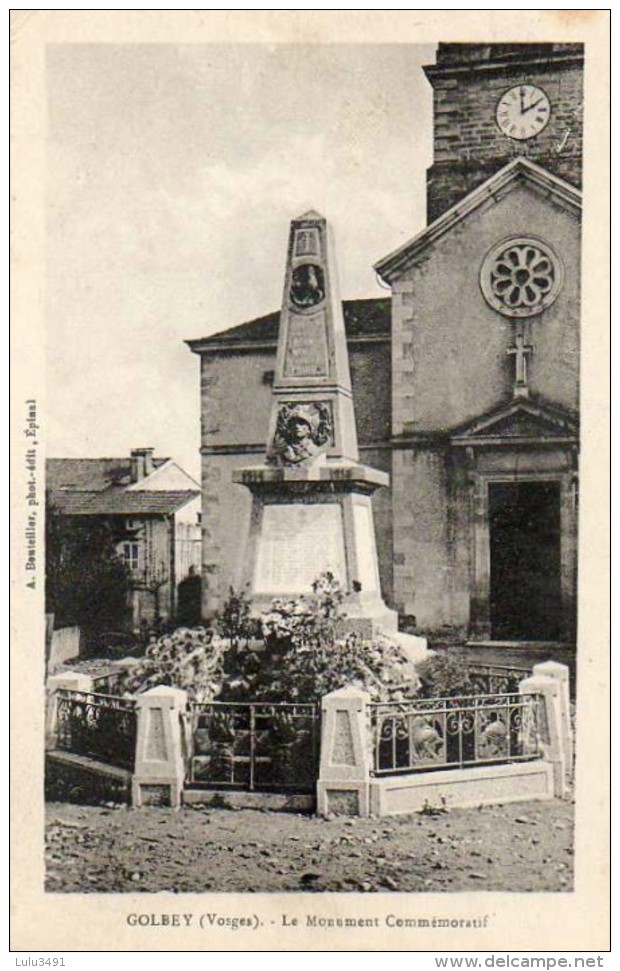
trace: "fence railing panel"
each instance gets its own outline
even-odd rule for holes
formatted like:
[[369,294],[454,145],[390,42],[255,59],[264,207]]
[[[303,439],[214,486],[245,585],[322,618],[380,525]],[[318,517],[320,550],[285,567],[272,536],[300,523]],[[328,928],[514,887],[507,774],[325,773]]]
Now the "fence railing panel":
[[115,698],[120,694],[122,682],[124,677],[124,672],[115,671],[101,675],[93,676],[92,680],[93,692],[99,694],[113,695]]
[[469,679],[473,689],[473,693],[484,694],[518,693],[519,682],[531,675],[531,668],[526,666],[508,665],[491,665],[468,662],[467,667]]
[[433,769],[463,767],[482,764],[533,759],[540,754],[540,704],[538,696],[508,693],[381,703],[370,705],[370,721],[373,752],[373,771],[375,775]]
[[320,736],[320,712],[317,706],[308,704],[226,703],[191,703],[187,716],[189,784],[210,788],[230,788],[251,790],[313,792],[318,774]]
[[60,688],[56,694],[56,717],[57,747],[64,751],[97,759],[115,766],[130,769],[134,768],[137,727],[136,700],[96,693],[72,691]]

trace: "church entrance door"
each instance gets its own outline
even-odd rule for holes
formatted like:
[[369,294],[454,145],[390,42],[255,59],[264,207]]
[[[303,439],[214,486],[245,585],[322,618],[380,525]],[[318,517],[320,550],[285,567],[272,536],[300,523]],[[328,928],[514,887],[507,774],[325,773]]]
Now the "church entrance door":
[[495,640],[559,640],[561,627],[561,553],[560,486],[558,482],[522,481],[489,483],[490,603],[491,636]]

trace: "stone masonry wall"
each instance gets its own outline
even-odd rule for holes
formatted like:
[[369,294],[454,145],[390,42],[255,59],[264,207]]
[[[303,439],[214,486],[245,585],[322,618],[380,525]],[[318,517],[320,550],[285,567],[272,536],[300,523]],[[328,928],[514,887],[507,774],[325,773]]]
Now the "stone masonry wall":
[[[431,222],[515,157],[526,157],[576,186],[581,186],[583,139],[583,74],[578,67],[560,69],[555,65],[547,70],[529,67],[514,71],[508,77],[504,74],[434,79],[434,163],[427,172],[427,220]],[[503,135],[496,124],[495,113],[497,103],[504,92],[514,85],[521,83],[535,83],[549,94],[552,107],[550,122],[540,134],[526,141],[517,141]]]
[[414,615],[421,629],[466,628],[469,618],[470,494],[466,468],[441,440],[445,433],[512,399],[514,367],[506,352],[513,342],[514,322],[489,308],[480,290],[479,269],[488,250],[510,235],[536,235],[547,241],[562,259],[565,283],[554,304],[540,315],[529,319],[529,342],[535,348],[529,367],[532,395],[577,412],[579,400],[579,322],[580,230],[578,218],[523,183],[498,201],[491,199],[429,247],[423,258],[394,283],[392,309],[393,434],[397,441],[393,454],[392,486],[394,525],[394,605],[403,613]]
[[479,273],[484,257],[492,246],[511,235],[534,235],[549,243],[564,263],[564,284],[554,304],[541,314],[529,319],[529,338],[535,349],[529,364],[530,382],[533,393],[568,409],[577,410],[579,395],[579,359],[580,235],[578,217],[547,201],[526,185],[521,185],[498,201],[491,199],[426,250],[426,256],[394,283],[392,308],[393,435],[399,436],[421,432],[440,432],[457,427],[511,398],[514,370],[506,351],[512,343],[513,321],[488,307],[480,288]]

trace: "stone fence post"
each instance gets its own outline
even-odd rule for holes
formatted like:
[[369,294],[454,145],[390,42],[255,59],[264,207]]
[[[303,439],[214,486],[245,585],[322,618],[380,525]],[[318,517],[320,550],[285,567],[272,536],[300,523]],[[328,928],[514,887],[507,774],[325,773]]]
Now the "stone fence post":
[[46,680],[46,710],[45,733],[45,748],[50,751],[57,747],[57,693],[59,689],[88,693],[93,691],[93,680],[89,675],[78,672],[65,671],[60,673],[48,676]]
[[369,694],[354,687],[345,687],[322,697],[322,725],[319,778],[317,784],[317,811],[319,815],[340,814],[351,816],[368,816],[369,810],[370,755],[368,741],[368,715],[367,706],[370,700]]
[[531,676],[520,682],[519,689],[520,694],[540,694],[543,700],[543,724],[539,726],[543,750],[543,758],[553,765],[554,781],[554,796],[567,799],[569,788],[569,782],[572,776],[573,756],[573,746],[570,719],[569,696],[569,671],[567,666],[553,661],[548,661],[534,666]]
[[181,717],[186,708],[187,694],[183,690],[166,686],[157,686],[136,697],[138,722],[134,773],[132,781],[132,806],[139,807],[149,805],[161,805],[176,808],[180,807],[185,775],[185,763],[182,744]]

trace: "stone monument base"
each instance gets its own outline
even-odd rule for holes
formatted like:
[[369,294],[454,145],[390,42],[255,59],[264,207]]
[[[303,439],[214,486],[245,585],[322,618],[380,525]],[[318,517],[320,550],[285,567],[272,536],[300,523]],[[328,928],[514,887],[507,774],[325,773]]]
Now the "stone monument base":
[[342,622],[342,628],[343,634],[353,633],[358,634],[363,640],[370,640],[381,634],[392,635],[396,633],[398,628],[398,616],[397,612],[387,607],[380,598],[372,603],[360,603],[352,602],[350,598],[346,598],[343,604],[343,610],[346,615]]
[[347,615],[344,629],[359,632],[364,638],[397,631],[397,613],[386,606],[381,596],[371,499],[372,493],[389,480],[385,473],[358,464],[334,463],[311,467],[286,469],[261,466],[242,469],[233,474],[233,480],[246,486],[252,491],[253,503],[244,579],[256,610],[262,612],[269,609],[274,599],[290,600],[312,593],[312,584],[322,573],[331,572],[348,593],[343,607]]
[[418,635],[413,635],[402,632],[397,632],[390,635],[394,641],[398,644],[407,657],[411,664],[416,664],[435,652],[429,650],[428,643],[426,638]]

